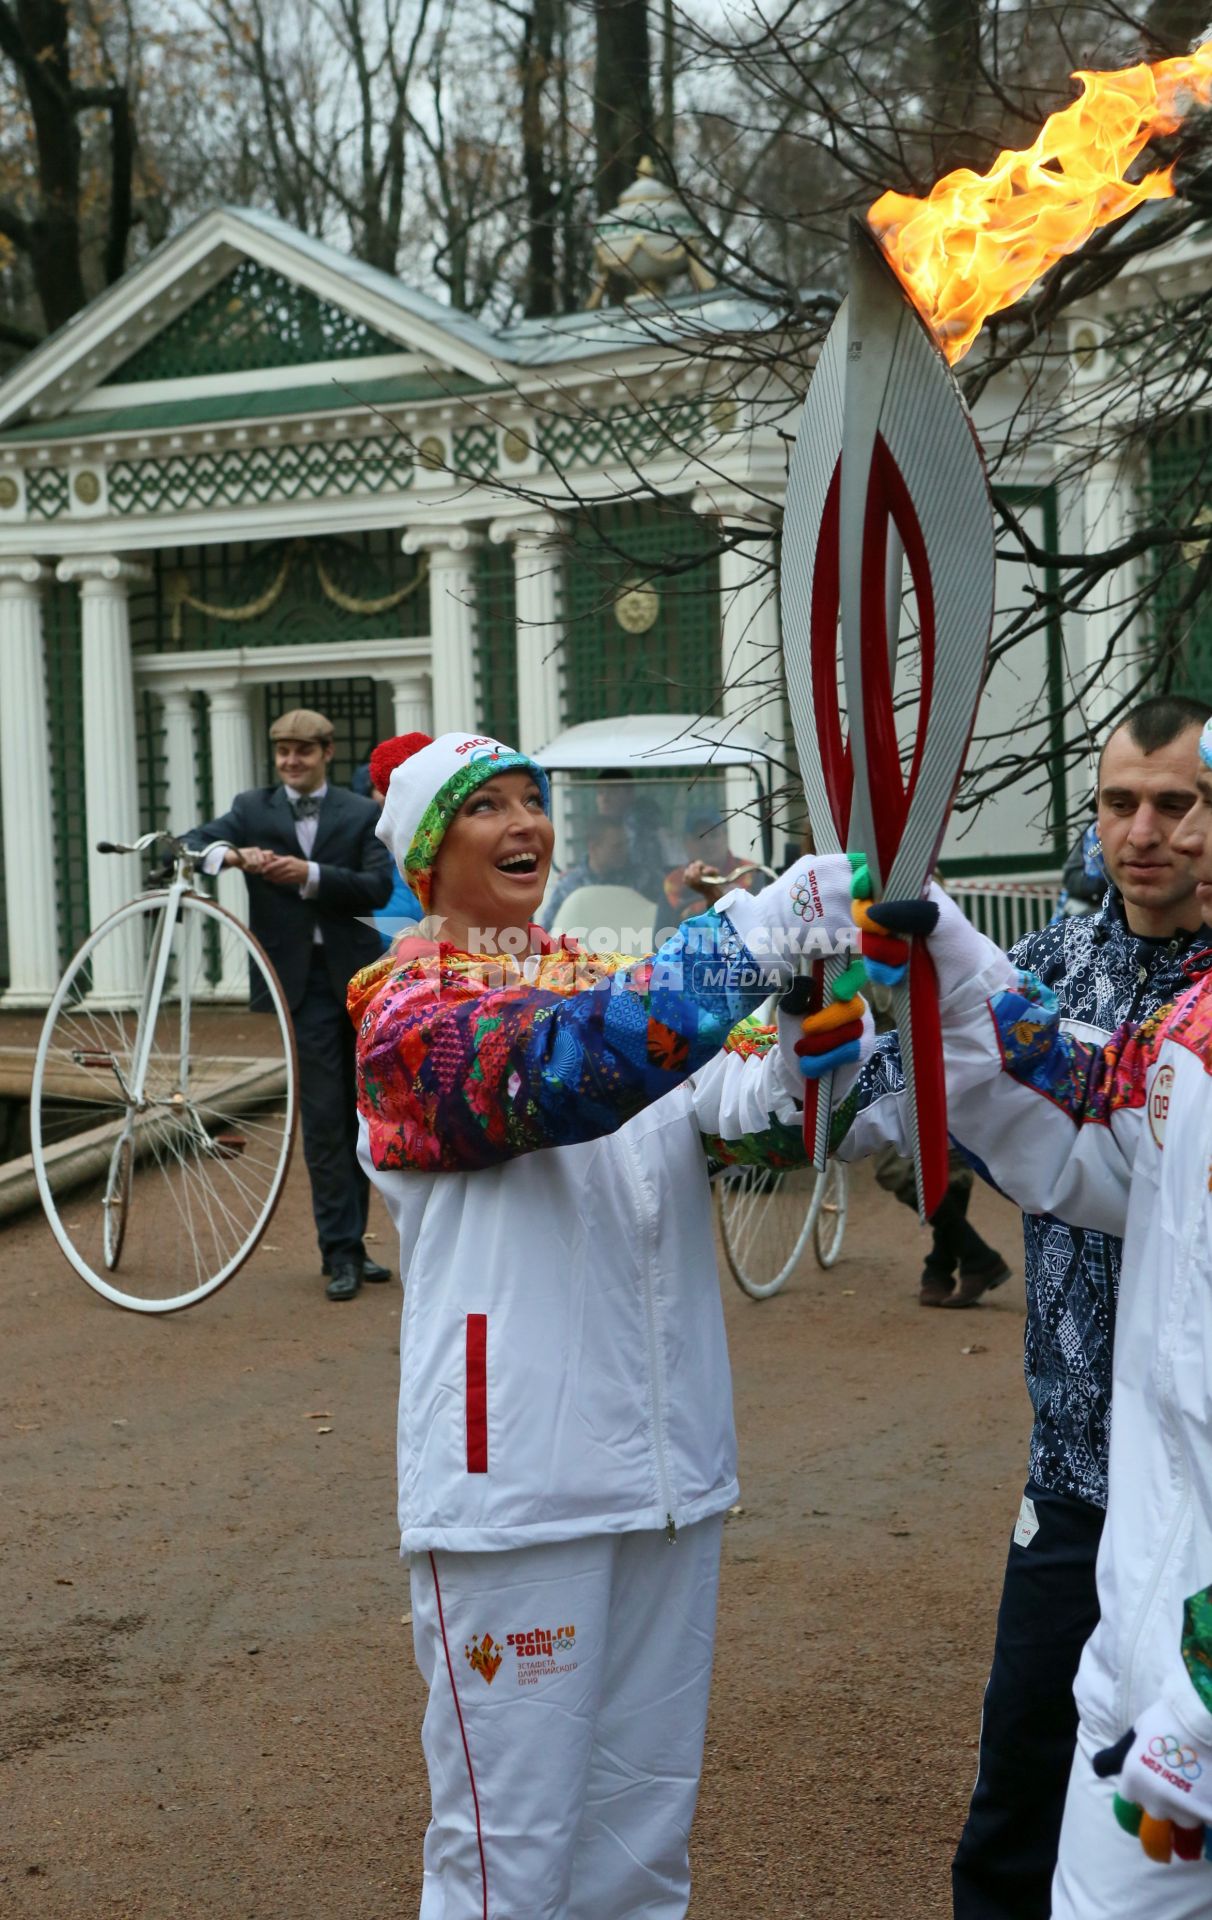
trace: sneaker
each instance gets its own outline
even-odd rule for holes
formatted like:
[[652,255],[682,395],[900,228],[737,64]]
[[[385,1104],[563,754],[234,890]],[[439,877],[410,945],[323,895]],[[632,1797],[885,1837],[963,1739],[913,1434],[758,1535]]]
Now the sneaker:
[[976,1305],[985,1294],[1005,1284],[1011,1278],[1011,1271],[1004,1261],[1000,1261],[994,1266],[966,1274],[961,1273],[958,1288],[937,1304],[951,1308],[966,1308]]

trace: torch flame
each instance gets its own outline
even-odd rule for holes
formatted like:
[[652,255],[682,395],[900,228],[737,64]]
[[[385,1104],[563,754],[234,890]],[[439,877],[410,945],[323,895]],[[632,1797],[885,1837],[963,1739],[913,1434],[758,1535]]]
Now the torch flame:
[[1078,249],[1094,231],[1126,215],[1144,201],[1173,196],[1172,166],[1150,171],[1136,183],[1125,179],[1126,171],[1154,136],[1175,131],[1191,110],[1212,100],[1212,44],[1210,40],[1189,55],[1111,72],[1079,72],[1080,98],[1048,119],[1030,149],[1001,152],[986,175],[961,167],[939,180],[925,200],[888,191],[871,208],[867,217],[899,278],[953,365],[967,352],[988,316],[1020,300],[1059,258]]

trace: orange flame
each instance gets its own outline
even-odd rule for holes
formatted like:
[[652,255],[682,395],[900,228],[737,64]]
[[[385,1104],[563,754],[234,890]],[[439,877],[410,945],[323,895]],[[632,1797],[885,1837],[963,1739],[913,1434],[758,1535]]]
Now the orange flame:
[[1124,216],[1145,201],[1173,196],[1172,167],[1151,171],[1136,183],[1125,180],[1127,169],[1154,136],[1175,131],[1190,111],[1212,100],[1212,40],[1189,55],[1113,72],[1077,72],[1082,94],[1073,104],[1049,117],[1030,149],[1001,152],[986,175],[960,168],[939,180],[925,200],[888,191],[871,208],[867,217],[900,279],[953,365],[970,349],[987,317],[1021,299],[1059,258],[1078,249],[1094,231]]

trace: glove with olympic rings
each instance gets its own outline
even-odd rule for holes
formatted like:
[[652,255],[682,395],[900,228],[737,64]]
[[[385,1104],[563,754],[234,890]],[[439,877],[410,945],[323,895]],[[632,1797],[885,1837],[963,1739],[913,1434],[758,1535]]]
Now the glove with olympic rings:
[[1193,1735],[1172,1706],[1163,1700],[1152,1704],[1118,1742],[1093,1756],[1094,1771],[1103,1779],[1120,1774],[1120,1790],[1115,1793],[1113,1811],[1121,1827],[1138,1837],[1147,1857],[1158,1862],[1212,1860],[1212,1744]]
[[715,903],[715,913],[728,920],[746,946],[769,987],[786,987],[812,961],[836,952],[840,935],[851,936],[850,917],[852,868],[850,858],[843,854],[801,856],[789,869],[755,895],[737,888]]

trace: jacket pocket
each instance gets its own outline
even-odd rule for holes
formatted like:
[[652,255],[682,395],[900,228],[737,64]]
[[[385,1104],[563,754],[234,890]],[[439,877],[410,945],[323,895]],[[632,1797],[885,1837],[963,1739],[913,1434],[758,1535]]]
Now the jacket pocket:
[[483,1314],[467,1314],[466,1319],[465,1399],[466,1417],[466,1461],[468,1473],[488,1473],[487,1379],[486,1353],[487,1345],[487,1316]]

